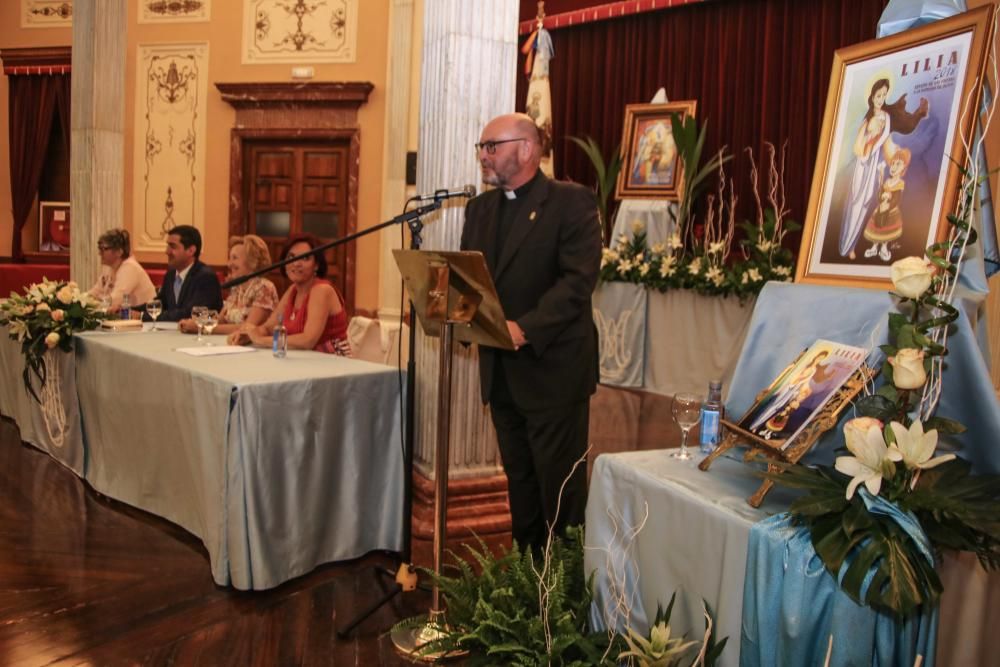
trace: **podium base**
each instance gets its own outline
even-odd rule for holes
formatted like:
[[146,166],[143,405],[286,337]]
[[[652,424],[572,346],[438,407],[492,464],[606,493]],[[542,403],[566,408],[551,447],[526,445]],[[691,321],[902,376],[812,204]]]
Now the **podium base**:
[[398,629],[391,632],[391,639],[396,649],[410,659],[419,660],[426,662],[437,662],[462,657],[469,653],[466,651],[454,651],[446,652],[442,651],[422,652],[421,648],[427,644],[441,638],[443,634],[440,628],[444,618],[443,611],[431,611],[426,620],[420,625]]

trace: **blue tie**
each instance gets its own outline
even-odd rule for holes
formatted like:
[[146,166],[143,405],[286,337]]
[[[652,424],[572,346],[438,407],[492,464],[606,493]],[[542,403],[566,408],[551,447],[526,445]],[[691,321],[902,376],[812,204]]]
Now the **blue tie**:
[[175,303],[179,301],[179,296],[181,288],[183,282],[183,278],[178,274],[176,274],[173,288]]

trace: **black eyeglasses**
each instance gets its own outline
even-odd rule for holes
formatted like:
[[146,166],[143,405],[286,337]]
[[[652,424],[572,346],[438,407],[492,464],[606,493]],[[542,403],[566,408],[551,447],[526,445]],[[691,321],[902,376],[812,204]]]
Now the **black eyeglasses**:
[[511,139],[486,141],[474,144],[477,152],[485,149],[488,154],[495,154],[497,145],[518,141],[528,140],[525,138],[513,138]]

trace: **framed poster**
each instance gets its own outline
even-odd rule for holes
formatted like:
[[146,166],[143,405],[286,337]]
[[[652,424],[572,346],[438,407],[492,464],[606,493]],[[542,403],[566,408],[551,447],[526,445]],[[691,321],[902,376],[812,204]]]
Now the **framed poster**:
[[70,249],[70,202],[61,202],[41,201],[39,205],[39,252],[54,253],[67,253]]
[[963,141],[970,142],[982,87],[986,47],[992,35],[992,7],[985,7],[895,35],[836,51],[796,274],[797,281],[882,288],[890,287],[890,263],[907,256],[923,256],[927,246],[948,236],[947,215],[954,211],[960,180],[958,165],[966,162]]
[[671,117],[676,114],[683,120],[689,115],[694,116],[697,102],[689,100],[659,104],[631,104],[626,106],[622,146],[624,154],[615,194],[616,198],[656,198],[677,199],[683,178],[682,165],[673,139]]

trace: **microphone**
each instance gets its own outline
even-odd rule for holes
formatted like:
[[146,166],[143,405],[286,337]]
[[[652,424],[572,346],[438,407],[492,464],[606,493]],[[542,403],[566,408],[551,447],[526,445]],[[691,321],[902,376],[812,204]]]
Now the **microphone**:
[[414,200],[423,201],[438,201],[455,197],[462,197],[471,198],[476,196],[477,191],[474,185],[469,184],[458,190],[448,191],[444,189],[437,190],[432,193],[419,195],[413,197]]

